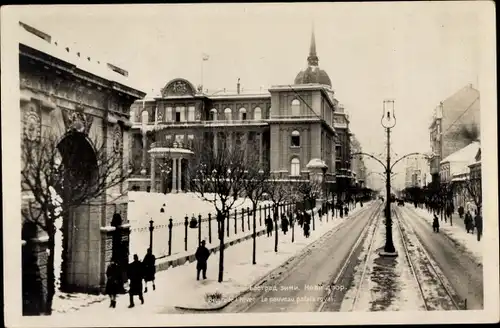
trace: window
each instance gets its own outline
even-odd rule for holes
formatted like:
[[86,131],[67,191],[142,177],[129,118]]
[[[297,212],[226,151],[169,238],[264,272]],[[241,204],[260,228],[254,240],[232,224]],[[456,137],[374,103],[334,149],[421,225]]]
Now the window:
[[300,101],[296,99],[294,99],[291,104],[291,115],[294,116],[300,116]]
[[166,110],[166,117],[165,121],[168,122],[172,121],[172,107],[167,107]]
[[260,107],[256,107],[254,110],[254,120],[261,120],[262,118],[262,112]]
[[184,140],[185,136],[183,135],[175,135],[175,141],[178,145],[178,147],[182,148],[184,143]]
[[291,166],[290,175],[293,176],[300,176],[300,160],[296,157],[291,160]]
[[242,120],[246,120],[246,109],[244,108],[240,108],[239,112],[240,116],[240,118],[238,119]]
[[149,121],[149,114],[147,110],[143,110],[141,114],[142,118],[141,122],[144,123],[148,123]]
[[291,146],[294,147],[300,147],[300,133],[296,130],[292,132],[291,137]]
[[188,109],[188,121],[191,122],[195,121],[195,107],[193,106],[189,106]]
[[184,108],[181,107],[176,107],[175,123],[176,122],[181,122],[183,119],[183,115],[184,117],[182,109]]
[[232,120],[231,113],[232,115],[232,112],[230,108],[227,108],[224,110],[225,120],[230,121]]
[[217,111],[214,107],[212,110],[211,108],[210,115],[210,120],[215,121],[217,120]]
[[339,173],[339,172],[341,168],[341,162],[342,161],[338,160],[335,162],[335,172],[338,173]]
[[341,146],[340,145],[336,145],[335,148],[335,155],[337,159],[340,159],[342,156],[341,150]]
[[191,134],[189,135],[188,136],[188,148],[192,149],[194,145],[194,136],[195,135]]

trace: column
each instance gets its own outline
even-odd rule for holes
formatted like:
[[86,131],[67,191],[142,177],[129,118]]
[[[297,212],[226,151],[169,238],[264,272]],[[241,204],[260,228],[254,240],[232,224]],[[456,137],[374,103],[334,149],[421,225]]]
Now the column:
[[177,191],[177,159],[175,158],[173,158],[172,173],[172,193],[176,193]]
[[179,158],[178,161],[178,168],[177,172],[178,178],[177,176],[178,183],[178,187],[177,192],[182,192],[182,158]]
[[146,166],[147,148],[147,138],[146,133],[147,132],[143,131],[142,136],[143,148],[142,157],[141,170],[141,174],[144,175],[146,174]]
[[260,131],[258,134],[259,152],[259,163],[260,167],[262,165],[263,153],[263,141],[262,134]]
[[227,137],[226,141],[229,149],[232,149],[233,143],[233,133],[231,132],[230,131],[227,135]]
[[150,171],[151,179],[151,185],[150,192],[154,192],[156,191],[155,171],[155,158],[153,154],[151,154],[151,173]]
[[218,145],[218,132],[214,132],[214,134],[213,139],[214,137],[213,144],[213,149],[215,153],[217,153]]

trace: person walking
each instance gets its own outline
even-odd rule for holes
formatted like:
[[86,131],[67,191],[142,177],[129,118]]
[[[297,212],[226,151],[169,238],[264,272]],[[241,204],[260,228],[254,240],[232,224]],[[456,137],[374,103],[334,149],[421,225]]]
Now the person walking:
[[464,209],[463,206],[460,206],[458,209],[458,213],[460,218],[463,218],[464,213]]
[[195,279],[199,280],[199,276],[201,271],[202,272],[203,280],[207,279],[206,275],[207,267],[207,261],[210,255],[210,251],[206,248],[205,244],[206,244],[205,240],[202,240],[200,245],[196,251],[195,256],[195,257],[197,261],[197,278]]
[[464,222],[464,223],[466,230],[467,233],[472,232],[473,232],[474,229],[472,225],[472,217],[469,210],[468,209],[465,215]]
[[114,259],[112,259],[106,270],[106,278],[107,278],[105,291],[108,296],[109,294],[110,300],[110,307],[115,308],[116,306],[116,297],[119,292],[120,288],[120,277],[121,273],[120,273],[118,265]]
[[148,289],[147,288],[147,284],[148,282],[152,282],[153,288],[154,291],[155,289],[155,275],[156,271],[155,262],[156,259],[152,252],[151,248],[148,248],[147,253],[142,261],[144,270],[144,278],[145,286],[144,293],[147,293]]
[[482,236],[482,230],[483,226],[482,217],[479,212],[479,210],[476,210],[474,221],[475,221],[475,225],[477,233],[477,240],[480,241]]
[[281,222],[281,227],[284,234],[286,235],[286,234],[288,230],[289,222],[286,216],[287,215],[282,215]]
[[433,222],[432,227],[433,227],[433,231],[439,233],[439,226],[440,228],[439,220],[436,214],[434,214]]
[[345,215],[347,218],[349,211],[349,209],[347,205],[344,209]]
[[267,233],[267,237],[268,237],[272,236],[273,226],[273,222],[269,214],[266,220],[265,219],[266,223]]
[[310,234],[310,223],[307,221],[303,223],[304,236],[307,238],[309,238]]
[[129,294],[130,302],[129,308],[135,307],[133,296],[138,295],[142,305],[144,303],[143,293],[142,286],[142,281],[144,277],[143,265],[139,259],[137,254],[134,254],[133,258],[135,258],[133,262],[129,264],[128,271],[128,278],[130,282]]

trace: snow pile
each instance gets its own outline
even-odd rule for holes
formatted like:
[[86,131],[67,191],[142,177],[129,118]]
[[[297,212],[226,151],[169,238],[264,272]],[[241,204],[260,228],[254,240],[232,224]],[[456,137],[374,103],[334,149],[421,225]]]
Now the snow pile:
[[[382,311],[414,311],[422,309],[423,303],[419,293],[418,286],[410,270],[406,257],[401,253],[397,258],[386,258],[378,256],[378,252],[382,250],[385,244],[385,231],[383,223],[383,219],[380,215],[377,219],[378,224],[373,233],[373,246],[370,253],[367,254],[371,240],[370,234],[365,240],[362,251],[358,258],[359,264],[355,269],[354,282],[351,284],[354,288],[348,290],[341,306],[341,311],[354,311],[359,312]],[[393,239],[396,249],[401,250],[403,247],[400,234],[398,230],[393,228]],[[366,270],[363,281],[361,281],[362,272],[364,267],[367,262]],[[353,302],[357,295],[355,303]],[[359,292],[357,289],[359,285]]]
[[[448,223],[444,223],[440,221],[440,232],[442,232],[460,246],[461,250],[465,253],[470,255],[477,263],[482,264],[484,251],[483,252],[484,243],[477,240],[477,235],[468,233],[466,231],[463,224],[463,219],[458,218],[454,220],[454,225],[452,226]],[[421,219],[425,220],[430,224],[432,224],[433,218],[433,214],[424,209],[409,207],[409,210],[417,214]]]
[[[324,217],[321,223],[316,217],[316,230],[311,232],[310,238],[306,239],[298,225],[295,226],[295,241],[291,244],[291,227],[286,236],[279,230],[278,254],[274,252],[274,230],[272,238],[262,237],[257,239],[256,265],[252,265],[252,239],[243,242],[226,249],[224,253],[224,280],[221,284],[217,282],[219,253],[212,253],[208,261],[207,280],[196,281],[196,262],[190,263],[156,273],[156,290],[149,289],[148,293],[144,294],[146,304],[142,305],[137,299],[135,308],[128,309],[128,295],[118,295],[117,308],[110,310],[108,302],[101,302],[90,307],[82,308],[78,311],[71,311],[72,315],[84,317],[90,315],[96,316],[100,313],[118,313],[125,315],[134,315],[160,313],[177,313],[174,306],[201,308],[215,307],[222,302],[233,298],[249,288],[256,282],[273,270],[280,266],[291,257],[335,227],[343,223],[346,219],[330,219],[327,223]],[[362,207],[358,207],[350,213],[356,212]],[[66,306],[71,309],[77,306]]]

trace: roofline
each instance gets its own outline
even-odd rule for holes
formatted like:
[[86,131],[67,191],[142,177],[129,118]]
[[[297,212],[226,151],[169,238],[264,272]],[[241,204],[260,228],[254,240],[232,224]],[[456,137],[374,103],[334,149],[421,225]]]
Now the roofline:
[[[19,56],[29,57],[30,58],[38,61],[41,63],[53,66],[57,66],[58,69],[64,70],[74,76],[81,74],[86,75],[93,79],[92,83],[101,84],[98,80],[106,81],[105,87],[116,90],[117,85],[121,90],[117,90],[126,93],[130,96],[140,99],[144,97],[147,93],[131,87],[95,74],[80,68],[76,65],[68,62],[60,58],[55,57],[49,54],[32,47],[32,46],[19,42]],[[44,61],[43,56],[50,57],[51,62]]]

